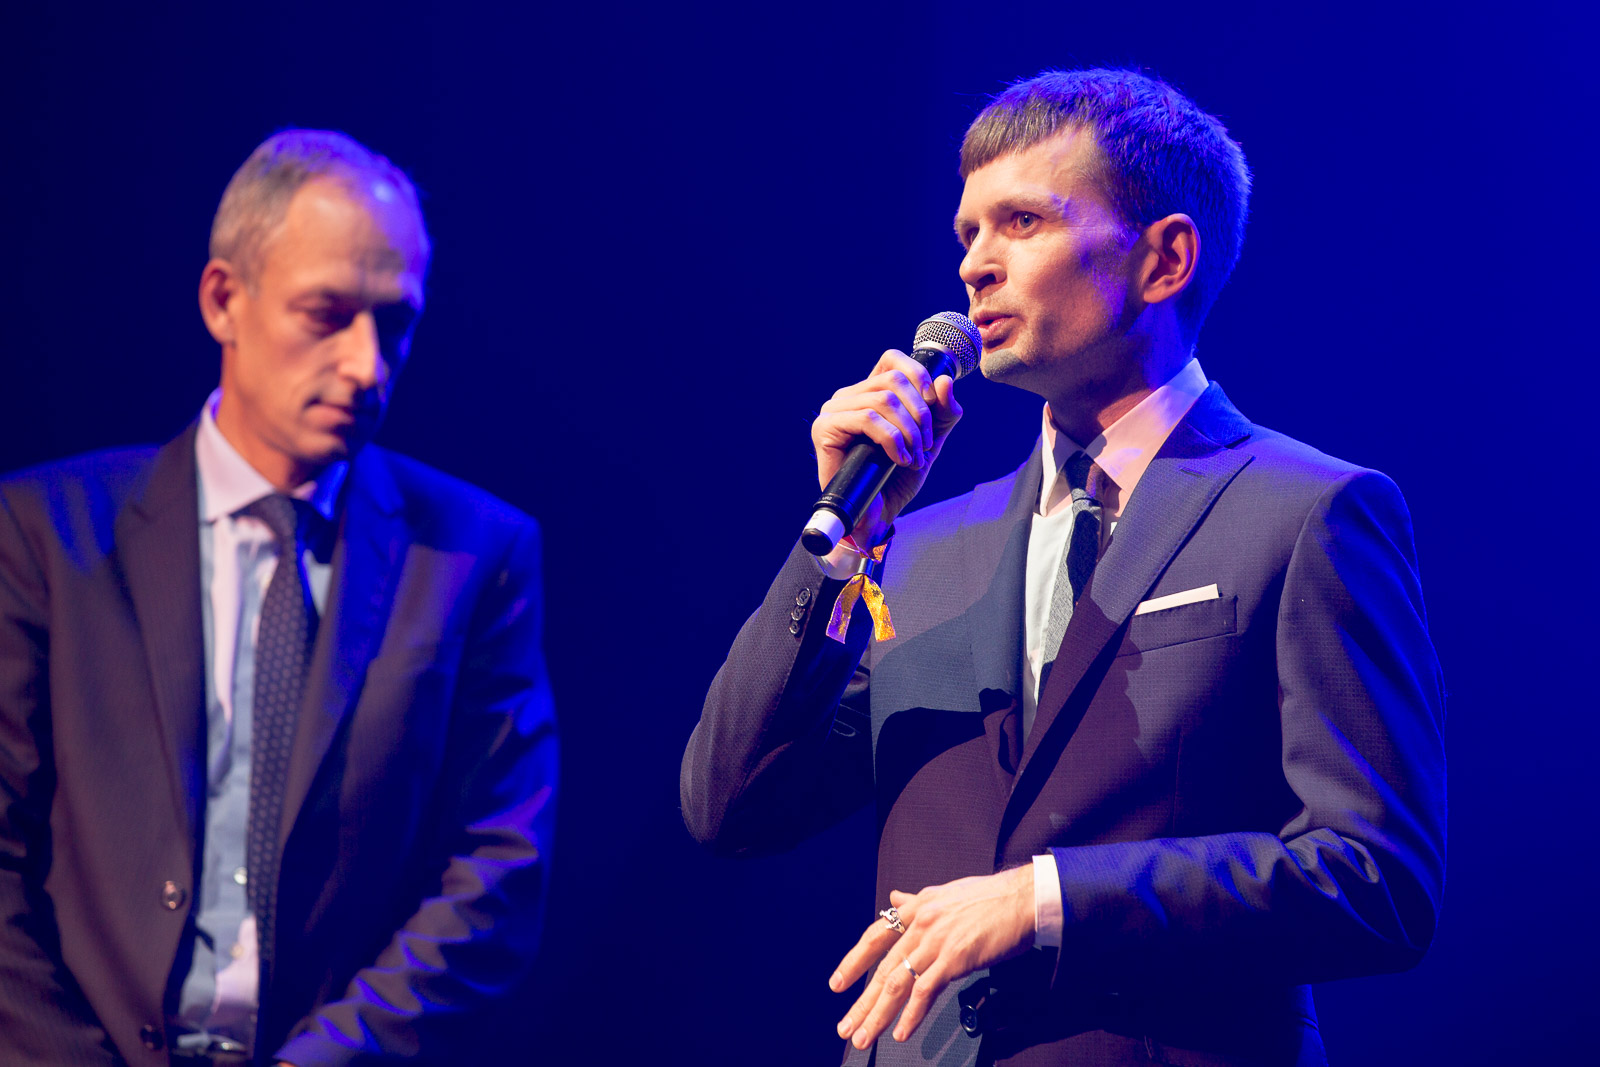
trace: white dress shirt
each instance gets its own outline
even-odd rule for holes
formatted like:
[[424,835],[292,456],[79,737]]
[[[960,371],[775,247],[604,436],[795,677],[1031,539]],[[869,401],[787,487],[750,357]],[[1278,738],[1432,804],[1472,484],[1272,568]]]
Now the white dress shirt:
[[[195,919],[197,933],[193,958],[179,997],[179,1022],[201,1035],[227,1038],[248,1047],[252,1043],[258,997],[259,964],[254,919],[248,908],[244,855],[248,820],[251,714],[254,684],[254,652],[262,602],[279,560],[274,535],[265,522],[240,510],[278,490],[250,465],[225,438],[214,420],[220,389],[204,404],[196,437],[207,738],[205,821]],[[340,462],[290,494],[310,504],[330,521],[348,465]],[[307,547],[303,556],[315,611],[322,614],[331,578],[331,561],[319,558]]]

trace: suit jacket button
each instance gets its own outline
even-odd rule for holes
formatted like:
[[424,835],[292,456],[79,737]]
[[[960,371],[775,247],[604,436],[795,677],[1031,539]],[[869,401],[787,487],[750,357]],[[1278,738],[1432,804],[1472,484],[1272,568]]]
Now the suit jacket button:
[[184,905],[187,899],[187,893],[185,889],[173,881],[169,880],[163,883],[161,898],[161,903],[164,908],[170,911],[175,911]]
[[801,589],[796,598],[796,604],[802,607],[809,602],[812,592],[808,587]]
[[793,635],[799,635],[801,627],[799,621],[791,621],[788,628],[790,633]]
[[139,1034],[141,1043],[147,1050],[160,1050],[164,1045],[164,1035],[161,1029],[153,1025],[148,1024],[140,1028]]
[[805,612],[803,607],[795,607],[790,614],[790,618],[794,621],[799,622],[804,616]]

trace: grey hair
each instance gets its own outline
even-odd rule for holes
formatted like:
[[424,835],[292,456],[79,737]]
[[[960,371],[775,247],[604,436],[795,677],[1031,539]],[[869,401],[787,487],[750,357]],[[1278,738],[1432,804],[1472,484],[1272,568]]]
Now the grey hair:
[[321,176],[380,182],[392,185],[415,214],[425,259],[429,253],[429,243],[416,186],[394,163],[341,132],[289,128],[272,135],[252,152],[229,181],[213,220],[209,249],[210,258],[229,260],[247,285],[254,285],[266,245],[282,224],[293,196],[307,182]]

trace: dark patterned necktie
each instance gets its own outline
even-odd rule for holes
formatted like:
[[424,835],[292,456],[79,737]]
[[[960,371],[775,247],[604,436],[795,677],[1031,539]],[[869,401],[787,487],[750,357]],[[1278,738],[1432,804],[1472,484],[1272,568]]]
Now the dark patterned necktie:
[[1084,451],[1079,451],[1069,458],[1061,471],[1071,491],[1071,529],[1055,581],[1042,647],[1049,658],[1041,668],[1038,692],[1042,695],[1050,671],[1057,656],[1076,603],[1087,585],[1098,558],[1101,537],[1102,504],[1099,498],[1103,490],[1105,474]]
[[278,837],[296,716],[304,689],[316,626],[297,530],[296,501],[277,493],[252,503],[243,511],[264,521],[274,533],[279,559],[262,602],[255,648],[251,738],[251,772],[246,854],[248,901],[256,919],[258,950],[265,970],[271,947],[279,862]]

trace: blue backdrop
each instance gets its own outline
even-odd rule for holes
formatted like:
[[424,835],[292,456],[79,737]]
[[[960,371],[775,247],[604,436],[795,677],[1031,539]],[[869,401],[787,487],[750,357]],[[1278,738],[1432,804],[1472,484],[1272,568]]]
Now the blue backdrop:
[[[949,221],[960,193],[954,150],[986,93],[1050,65],[1139,64],[1167,77],[1225,120],[1254,165],[1257,192],[1241,264],[1200,339],[1204,366],[1251,418],[1396,477],[1414,514],[1432,625],[1450,686],[1451,856],[1445,908],[1435,948],[1415,972],[1320,987],[1321,1021],[1336,1064],[1509,1064],[1559,1059],[1580,1049],[1578,1020],[1595,1016],[1594,802],[1590,785],[1600,707],[1589,682],[1598,583],[1579,553],[1591,538],[1594,251],[1589,225],[1597,96],[1579,60],[1596,27],[1586,16],[1528,5],[1141,4],[1113,10],[950,2],[641,8],[590,2],[562,12],[393,0],[385,4],[12,8],[8,24],[4,362],[0,382],[0,469],[108,445],[167,439],[193,417],[216,376],[217,357],[194,304],[211,212],[231,171],[263,136],[284,124],[339,127],[395,158],[423,187],[436,250],[427,311],[383,441],[492,490],[539,517],[547,530],[551,662],[566,746],[550,927],[525,1035],[529,1062],[611,1062],[660,1048],[658,1062],[738,1063],[747,1041],[766,1041],[765,1064],[834,1063],[833,1024],[846,1005],[824,988],[832,966],[871,916],[870,818],[859,818],[787,857],[735,863],[700,854],[678,822],[677,762],[710,676],[792,540],[815,485],[806,427],[814,407],[935,310],[965,308]],[[968,413],[924,493],[936,500],[1015,466],[1038,430],[1036,399],[976,380],[959,390]],[[686,474],[714,461],[726,479],[715,509],[680,496]]]

